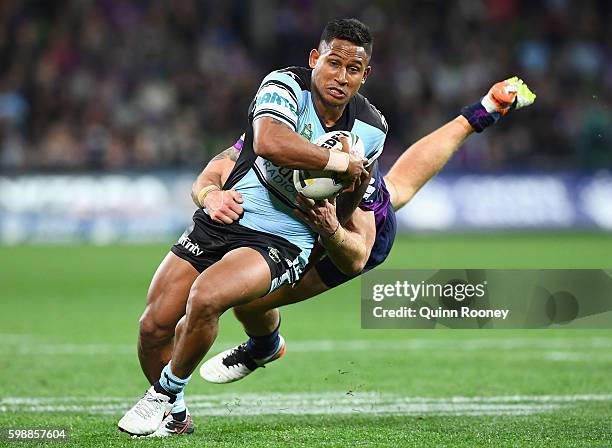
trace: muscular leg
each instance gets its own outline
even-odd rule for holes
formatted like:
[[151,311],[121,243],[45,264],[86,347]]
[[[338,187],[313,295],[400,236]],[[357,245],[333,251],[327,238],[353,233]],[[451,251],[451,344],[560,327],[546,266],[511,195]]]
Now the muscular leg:
[[271,276],[269,267],[262,255],[254,249],[248,248],[239,248],[229,252],[219,261],[211,266],[198,276],[191,288],[187,304],[186,315],[180,334],[177,334],[172,355],[172,373],[180,378],[188,378],[209,349],[217,335],[219,318],[222,313],[231,307],[248,303],[253,300],[264,295],[270,287]]
[[152,385],[159,377],[163,368],[170,360],[175,327],[180,318],[184,315],[190,289],[198,274],[197,270],[189,263],[170,252],[161,263],[152,280],[147,296],[147,305],[140,319],[138,345],[138,355],[143,372]]
[[307,271],[299,282],[294,286],[284,286],[261,298],[255,300],[245,305],[234,307],[234,313],[243,326],[247,334],[253,336],[267,335],[274,331],[279,325],[280,314],[277,308],[283,306],[299,302],[315,296],[330,289],[322,281],[316,269],[312,268]]

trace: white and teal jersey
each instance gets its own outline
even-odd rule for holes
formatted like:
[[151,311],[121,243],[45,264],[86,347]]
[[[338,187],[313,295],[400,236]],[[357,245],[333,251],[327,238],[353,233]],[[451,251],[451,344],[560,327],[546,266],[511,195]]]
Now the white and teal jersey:
[[256,155],[253,149],[253,135],[252,122],[259,117],[270,117],[279,120],[308,140],[314,141],[323,134],[335,130],[345,130],[355,133],[362,139],[365,149],[365,156],[371,164],[382,152],[387,130],[387,125],[382,115],[366,98],[359,94],[351,99],[338,123],[332,128],[326,128],[321,121],[315,108],[310,90],[311,80],[311,70],[299,67],[292,67],[286,69],[275,71],[265,77],[250,107],[249,114],[249,124],[244,140],[244,146],[236,165],[223,188],[233,188],[240,192],[244,201],[242,205],[244,213],[239,223],[245,227],[281,236],[301,249],[303,258],[307,260],[315,240],[315,235],[306,224],[298,220],[293,213],[293,209],[297,208],[296,201],[297,192],[293,183],[293,170],[275,165],[268,160]]

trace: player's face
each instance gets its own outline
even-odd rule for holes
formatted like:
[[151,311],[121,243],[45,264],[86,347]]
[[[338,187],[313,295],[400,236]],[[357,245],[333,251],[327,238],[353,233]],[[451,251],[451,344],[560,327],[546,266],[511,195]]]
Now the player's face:
[[319,48],[311,50],[309,64],[312,69],[312,80],[313,86],[323,104],[328,107],[343,107],[354,96],[365,81],[371,69],[368,64],[369,58],[364,48],[344,40],[334,39],[329,43],[322,42]]

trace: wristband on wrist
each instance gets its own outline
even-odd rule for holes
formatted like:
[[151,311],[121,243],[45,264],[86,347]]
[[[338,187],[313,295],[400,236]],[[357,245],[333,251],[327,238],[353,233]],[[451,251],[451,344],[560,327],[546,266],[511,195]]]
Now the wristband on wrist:
[[219,186],[215,185],[210,185],[201,189],[197,197],[200,208],[205,208],[204,204],[204,200],[207,195],[212,191],[220,191],[221,189]]
[[329,150],[329,158],[327,163],[324,169],[326,171],[332,171],[341,173],[345,173],[348,169],[350,158],[348,153],[343,152],[335,150]]
[[344,243],[344,242],[346,238],[346,231],[338,222],[338,226],[334,232],[329,236],[322,239],[327,243],[333,243],[333,244],[338,246]]
[[489,113],[480,101],[479,102],[463,107],[461,110],[461,115],[466,118],[469,123],[476,132],[479,133],[495,123],[500,117],[500,113],[496,112]]

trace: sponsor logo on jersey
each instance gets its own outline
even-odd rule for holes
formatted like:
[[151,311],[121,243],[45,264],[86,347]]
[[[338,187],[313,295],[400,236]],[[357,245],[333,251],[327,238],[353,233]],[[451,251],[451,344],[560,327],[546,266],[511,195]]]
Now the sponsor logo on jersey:
[[311,141],[313,134],[312,128],[312,124],[310,123],[309,123],[305,125],[300,133],[301,137],[302,136],[308,140]]
[[258,106],[265,103],[268,104],[276,104],[280,106],[283,106],[291,110],[292,114],[297,114],[296,108],[292,101],[276,92],[267,92],[261,96],[257,101]]
[[277,166],[268,160],[259,157],[256,162],[257,166],[263,174],[267,183],[281,193],[290,200],[294,200],[297,195],[297,191],[293,183],[293,170],[289,168]]
[[280,254],[279,250],[273,247],[268,247],[268,254],[271,259],[276,263],[280,263],[281,261]]
[[191,241],[189,237],[187,235],[183,235],[179,238],[178,243],[181,245],[188,251],[193,254],[193,255],[198,256],[202,255],[204,251],[200,249],[198,244]]

